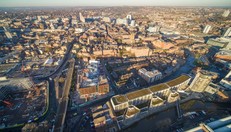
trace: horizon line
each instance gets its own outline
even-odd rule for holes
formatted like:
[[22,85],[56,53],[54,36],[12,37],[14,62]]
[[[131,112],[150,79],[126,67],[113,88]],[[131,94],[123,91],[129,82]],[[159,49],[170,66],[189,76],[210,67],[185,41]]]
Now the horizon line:
[[27,7],[25,8],[34,7],[227,7],[231,8],[231,5],[200,5],[202,6],[196,5],[192,6],[188,5],[152,5],[154,6],[146,5],[83,5],[75,6],[71,5],[57,6],[44,5],[40,6],[0,6],[0,8],[18,8],[18,7],[22,8]]

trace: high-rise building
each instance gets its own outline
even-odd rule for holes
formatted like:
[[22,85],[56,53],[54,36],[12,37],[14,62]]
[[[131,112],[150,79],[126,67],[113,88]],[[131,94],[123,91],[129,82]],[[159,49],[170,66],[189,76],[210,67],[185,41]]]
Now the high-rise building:
[[225,10],[223,14],[221,15],[224,17],[228,17],[230,13],[230,11],[229,10]]
[[210,30],[212,27],[210,25],[206,25],[203,31],[203,33],[206,33],[207,34]]
[[79,18],[81,22],[85,22],[85,18],[83,17],[82,13],[79,13]]
[[223,36],[225,37],[230,36],[231,36],[231,27],[229,27],[226,31]]

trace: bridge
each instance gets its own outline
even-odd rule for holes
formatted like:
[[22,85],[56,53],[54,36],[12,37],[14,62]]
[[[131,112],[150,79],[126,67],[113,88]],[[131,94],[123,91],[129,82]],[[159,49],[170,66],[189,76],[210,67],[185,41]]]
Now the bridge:
[[72,77],[74,69],[75,60],[73,59],[72,58],[69,62],[69,68],[67,74],[66,80],[64,86],[64,90],[62,96],[62,97],[59,102],[60,102],[58,108],[56,117],[54,126],[54,130],[55,132],[59,131],[62,132],[64,127],[65,117],[66,117],[67,107],[69,99],[69,93],[71,86]]

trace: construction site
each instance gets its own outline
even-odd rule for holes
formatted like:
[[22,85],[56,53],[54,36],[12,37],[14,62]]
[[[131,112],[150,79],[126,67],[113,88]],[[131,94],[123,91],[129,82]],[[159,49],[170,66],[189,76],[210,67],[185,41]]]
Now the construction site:
[[7,78],[2,77],[0,82],[0,111],[1,115],[5,115],[0,117],[1,127],[2,128],[24,123],[29,123],[35,120],[36,120],[42,115],[46,108],[46,104],[47,84],[46,82],[34,83],[34,81],[30,78]]

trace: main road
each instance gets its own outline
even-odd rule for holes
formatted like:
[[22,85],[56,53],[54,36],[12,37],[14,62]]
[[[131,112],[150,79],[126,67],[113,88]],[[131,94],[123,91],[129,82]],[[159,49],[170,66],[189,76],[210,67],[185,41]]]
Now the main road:
[[56,71],[54,71],[48,75],[44,76],[35,77],[35,79],[42,80],[46,80],[50,78],[51,76],[51,78],[55,78],[55,76],[59,73],[61,72],[59,71],[63,71],[62,70],[65,65],[67,61],[70,57],[70,51],[71,51],[73,47],[73,43],[75,42],[71,42],[67,47],[67,50],[64,56],[60,65],[58,65],[56,69],[54,70]]

